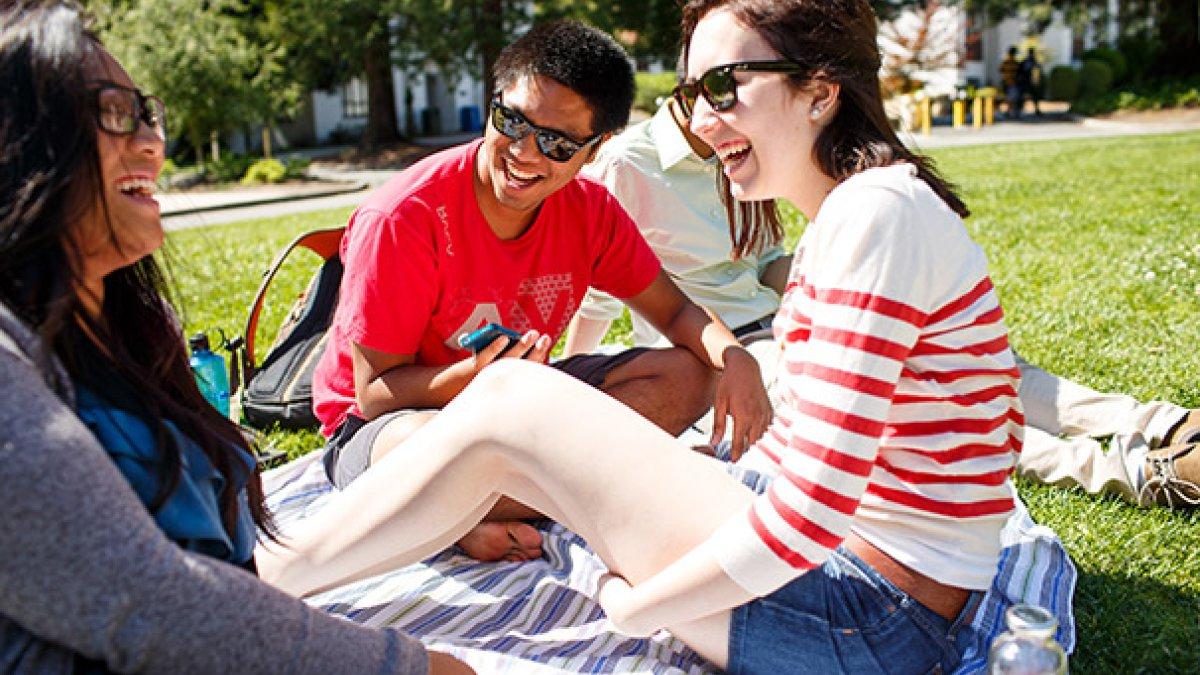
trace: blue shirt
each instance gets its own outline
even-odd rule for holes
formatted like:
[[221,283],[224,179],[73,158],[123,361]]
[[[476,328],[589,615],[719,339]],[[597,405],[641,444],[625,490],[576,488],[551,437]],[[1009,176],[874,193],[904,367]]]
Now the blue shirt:
[[[239,506],[234,536],[227,534],[222,521],[219,497],[229,480],[216,468],[196,442],[182,434],[173,422],[165,421],[164,426],[180,450],[181,470],[178,486],[151,516],[168,537],[186,549],[239,565],[246,565],[252,558],[256,535],[244,488],[246,478],[253,472],[253,459],[246,453],[240,453],[246,464],[246,471],[235,477]],[[77,382],[77,414],[97,439],[148,509],[160,489],[159,465],[163,460],[162,450],[151,429],[142,418],[118,406]]]

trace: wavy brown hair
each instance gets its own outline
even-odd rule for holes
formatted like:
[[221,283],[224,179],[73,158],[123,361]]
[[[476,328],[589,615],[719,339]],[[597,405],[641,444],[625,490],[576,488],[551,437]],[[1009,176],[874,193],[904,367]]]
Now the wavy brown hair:
[[[905,162],[916,167],[918,176],[957,214],[966,218],[970,211],[956,193],[956,188],[939,175],[932,160],[905,147],[889,123],[885,113],[878,74],[881,64],[877,41],[877,19],[867,0],[690,0],[683,9],[683,29],[685,56],[700,19],[718,7],[730,11],[738,22],[758,33],[780,56],[801,66],[803,72],[787,77],[792,86],[800,89],[816,80],[839,84],[839,104],[834,118],[819,133],[813,148],[814,159],[823,172],[839,181],[870,168]],[[741,236],[752,244],[764,234],[743,229]],[[733,222],[732,198],[725,182],[723,196]]]
[[120,244],[103,199],[94,99],[89,95],[87,68],[104,50],[89,28],[86,14],[72,2],[60,0],[17,0],[0,3],[0,124],[0,301],[40,335],[74,380],[102,396],[118,376],[134,391],[133,412],[149,426],[157,441],[162,460],[158,465],[159,491],[149,506],[155,512],[178,486],[182,468],[181,451],[165,424],[169,421],[196,443],[228,481],[219,497],[225,529],[233,535],[240,497],[230,487],[237,476],[246,478],[248,504],[253,520],[269,533],[273,531],[257,472],[248,468],[254,455],[238,427],[206,402],[193,379],[179,326],[169,303],[168,282],[152,255],[105,276],[103,303],[98,317],[84,310],[79,272],[81,256],[72,234],[98,194],[111,241]]

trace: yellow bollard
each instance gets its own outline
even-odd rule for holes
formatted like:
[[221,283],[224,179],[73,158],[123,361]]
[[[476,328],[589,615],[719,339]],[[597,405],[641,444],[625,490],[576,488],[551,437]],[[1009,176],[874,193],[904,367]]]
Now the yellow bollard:
[[925,98],[920,101],[919,108],[919,113],[921,133],[926,136],[931,135],[932,120],[931,107],[931,99]]
[[960,99],[953,100],[952,123],[954,128],[960,128],[964,125],[965,109],[965,102]]
[[984,99],[984,124],[989,126],[994,124],[994,97],[990,96],[986,96]]
[[978,96],[974,98],[972,108],[972,126],[976,129],[981,128],[983,123],[983,98]]

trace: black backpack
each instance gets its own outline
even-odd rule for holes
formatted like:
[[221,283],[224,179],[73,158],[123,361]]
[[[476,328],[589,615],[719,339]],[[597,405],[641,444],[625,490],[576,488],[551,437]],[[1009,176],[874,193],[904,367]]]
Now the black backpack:
[[[266,430],[276,424],[285,429],[316,429],[319,425],[312,408],[312,375],[326,344],[326,335],[336,308],[343,267],[338,253],[345,227],[311,231],[296,238],[281,251],[266,271],[250,308],[244,334],[231,343],[230,377],[231,389],[237,391],[241,382],[246,383],[240,394],[243,419],[247,425]],[[255,333],[267,290],[287,256],[298,247],[307,248],[323,258],[324,262],[293,306],[261,364],[255,364]]]

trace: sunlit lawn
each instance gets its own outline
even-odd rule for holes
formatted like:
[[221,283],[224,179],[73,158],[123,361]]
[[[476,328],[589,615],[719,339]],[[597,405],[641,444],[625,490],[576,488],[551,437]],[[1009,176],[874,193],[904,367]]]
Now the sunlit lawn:
[[[1170,136],[988,146],[937,151],[935,155],[946,175],[958,183],[974,213],[967,225],[988,253],[1015,347],[1032,363],[1092,386],[1200,408],[1200,133]],[[1060,532],[1081,573],[1075,601],[1080,641],[1071,665],[1075,672],[1200,672],[1200,515],[1139,509],[1112,498],[1096,498],[1065,490],[1021,483],[1020,490],[1035,517]],[[172,238],[179,299],[188,329],[241,333],[246,310],[262,271],[278,249],[299,232],[344,223],[350,208],[332,211],[245,222],[177,233]],[[313,270],[314,257],[284,272],[262,325],[275,327]],[[320,446],[316,435],[275,433],[270,438],[296,455]],[[629,328],[626,322],[616,324],[609,339],[622,340]]]

